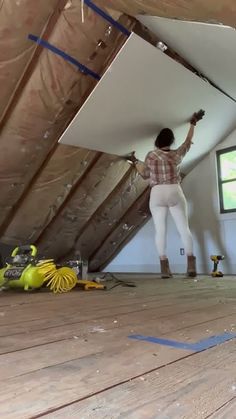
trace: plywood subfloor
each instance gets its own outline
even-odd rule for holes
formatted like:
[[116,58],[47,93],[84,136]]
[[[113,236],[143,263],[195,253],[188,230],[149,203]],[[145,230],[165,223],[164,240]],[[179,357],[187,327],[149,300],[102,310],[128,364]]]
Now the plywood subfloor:
[[18,293],[0,293],[0,417],[4,419],[25,419],[40,417],[51,419],[76,418],[80,419],[107,418],[155,419],[236,418],[236,339],[199,353],[160,345],[143,341],[130,340],[127,336],[135,334],[159,337],[189,343],[196,342],[211,336],[236,331],[236,278],[225,278],[218,280],[200,277],[197,281],[178,279],[166,281],[147,276],[137,278],[137,288],[117,288],[111,291],[73,292],[69,294],[55,296],[44,292],[32,294]]

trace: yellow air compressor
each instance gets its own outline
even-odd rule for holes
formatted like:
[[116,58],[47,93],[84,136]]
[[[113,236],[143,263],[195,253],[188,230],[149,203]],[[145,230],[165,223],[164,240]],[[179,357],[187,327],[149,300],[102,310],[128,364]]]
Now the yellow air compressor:
[[28,245],[15,248],[11,256],[6,263],[6,267],[0,269],[0,288],[21,288],[27,291],[33,290],[41,288],[45,284],[54,293],[63,293],[71,291],[77,285],[81,287],[85,290],[94,289],[100,289],[104,290],[105,286],[92,281],[78,279],[77,274],[70,266],[57,266],[53,259],[36,259],[37,249],[34,245]]
[[0,287],[11,288],[21,288],[26,291],[41,288],[45,280],[45,278],[43,274],[36,265],[36,260],[37,250],[35,246],[31,245],[21,246],[15,248],[12,253],[10,258],[6,261],[6,267],[0,269]]

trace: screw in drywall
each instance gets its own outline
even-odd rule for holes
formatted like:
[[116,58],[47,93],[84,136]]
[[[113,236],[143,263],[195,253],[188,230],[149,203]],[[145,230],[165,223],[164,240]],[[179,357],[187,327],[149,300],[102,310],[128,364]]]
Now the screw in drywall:
[[167,45],[166,45],[161,41],[159,41],[156,46],[157,46],[157,48],[161,50],[163,52],[164,52],[168,49]]

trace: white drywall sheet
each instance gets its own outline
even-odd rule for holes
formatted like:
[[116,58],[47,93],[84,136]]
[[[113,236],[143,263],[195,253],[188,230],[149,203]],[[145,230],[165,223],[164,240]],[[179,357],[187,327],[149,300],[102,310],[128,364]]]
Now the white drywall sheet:
[[64,144],[78,146],[124,156],[135,149],[139,158],[143,159],[148,151],[153,148],[153,142],[159,130],[166,126],[174,129],[177,140],[176,145],[184,140],[188,129],[187,122],[193,112],[202,108],[206,110],[206,118],[197,128],[194,146],[186,158],[185,167],[192,165],[204,154],[225,137],[236,124],[236,104],[188,70],[136,35],[132,34],[110,67],[100,81],[59,141]]
[[138,19],[162,40],[190,63],[194,67],[201,72],[225,92],[236,100],[236,30],[232,28],[221,25],[215,25],[200,23],[181,21],[162,18],[149,16],[139,16]]

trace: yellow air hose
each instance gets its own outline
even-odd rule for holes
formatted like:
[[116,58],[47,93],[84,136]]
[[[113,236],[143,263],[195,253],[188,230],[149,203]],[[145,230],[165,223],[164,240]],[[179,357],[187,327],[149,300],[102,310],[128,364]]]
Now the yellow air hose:
[[77,284],[78,282],[76,274],[72,269],[68,267],[64,267],[57,269],[57,268],[53,259],[48,260],[43,260],[38,262],[37,266],[41,274],[45,277],[44,282],[47,282],[47,285],[53,293],[63,293],[71,291]]

